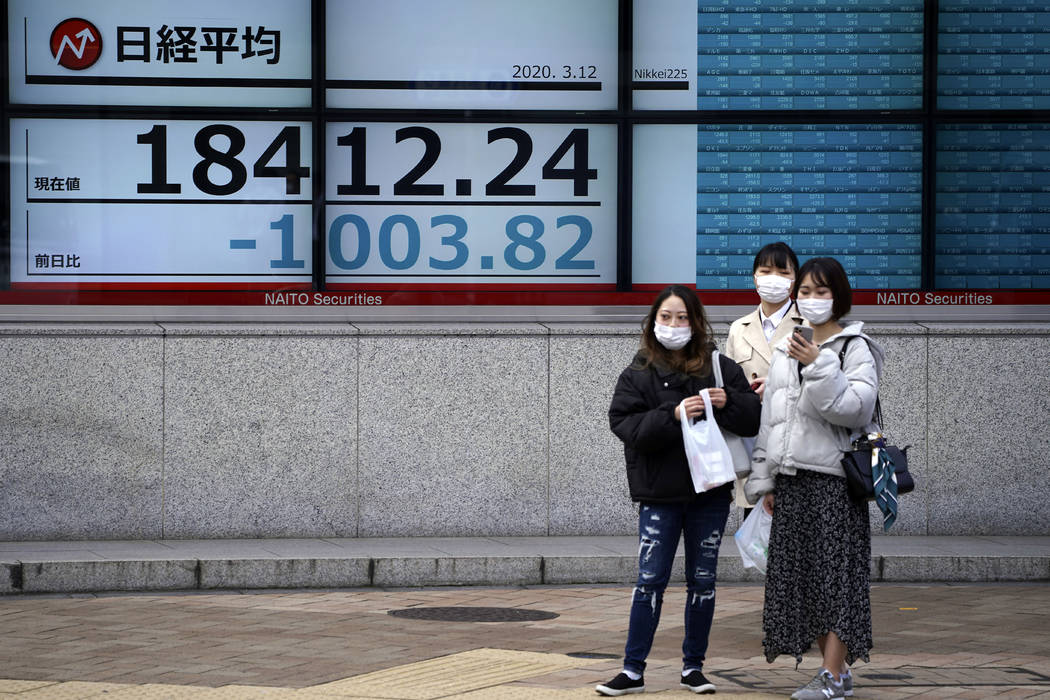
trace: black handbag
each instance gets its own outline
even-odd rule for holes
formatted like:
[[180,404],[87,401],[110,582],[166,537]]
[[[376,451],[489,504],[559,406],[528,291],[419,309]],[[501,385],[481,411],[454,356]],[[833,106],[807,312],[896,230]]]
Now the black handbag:
[[[851,498],[858,501],[870,501],[875,499],[871,459],[873,446],[866,435],[853,441],[851,450],[844,453],[841,463],[845,474],[848,492]],[[879,447],[886,452],[893,464],[898,496],[911,492],[915,487],[914,479],[908,470],[907,451],[911,445],[900,448],[888,444]],[[874,417],[874,421],[882,430],[883,422],[880,402],[877,396]],[[853,337],[846,340],[839,354],[841,367],[847,347]]]
[[[841,461],[845,474],[848,492],[851,498],[858,501],[874,501],[874,484],[871,463],[872,446],[865,436],[854,441],[852,450],[845,453]],[[910,445],[901,449],[894,446],[887,446],[883,448],[893,463],[897,484],[897,496],[913,491],[915,486],[913,477],[908,470],[907,461],[907,451]]]

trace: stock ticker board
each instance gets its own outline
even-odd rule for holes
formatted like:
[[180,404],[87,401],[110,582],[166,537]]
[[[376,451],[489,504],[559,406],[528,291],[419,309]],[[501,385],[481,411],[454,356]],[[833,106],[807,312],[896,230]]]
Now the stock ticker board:
[[944,289],[1050,289],[1050,124],[977,125],[949,124],[938,129],[936,213],[936,287]]
[[855,286],[862,288],[917,288],[921,280],[921,216],[922,132],[912,125],[737,125],[727,126],[701,125],[697,133],[697,284],[699,288],[744,289],[751,287],[753,253],[767,243],[783,239],[802,257],[833,255],[842,261]]
[[[10,229],[4,286],[28,289],[309,289],[321,282],[338,290],[417,289],[438,298],[443,290],[622,291],[625,260],[630,260],[632,286],[694,281],[703,290],[750,289],[753,254],[768,241],[785,240],[804,258],[829,254],[843,261],[855,287],[876,290],[959,289],[1048,289],[1050,282],[1050,4],[1021,0],[941,0],[935,9],[915,0],[591,0],[494,3],[487,0],[329,0],[311,5],[320,18],[280,0],[226,0],[219,19],[210,0],[182,0],[177,15],[160,0],[7,0],[7,95],[3,115]],[[830,109],[846,115],[832,123],[816,123]],[[618,156],[628,143],[633,150],[629,169]],[[631,221],[621,219],[629,191]],[[325,32],[323,56],[313,32]],[[632,239],[626,256],[620,232]]]
[[857,3],[784,2],[779,0],[738,3],[706,2],[699,3],[697,62],[699,80],[696,108],[701,110],[838,109],[892,110],[921,108],[923,80],[923,3],[891,0]]
[[939,2],[937,108],[947,110],[1050,109],[1050,5],[1029,0],[952,0]]

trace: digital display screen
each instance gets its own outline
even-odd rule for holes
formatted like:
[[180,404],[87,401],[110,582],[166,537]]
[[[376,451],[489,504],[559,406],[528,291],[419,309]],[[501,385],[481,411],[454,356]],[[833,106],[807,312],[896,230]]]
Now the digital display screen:
[[1046,3],[1026,0],[942,0],[939,5],[937,104],[939,108],[947,110],[1042,109],[1050,109],[1050,7]]
[[587,284],[615,282],[616,246],[616,127],[612,125],[547,124],[333,123],[327,127],[326,229],[327,237],[326,281],[331,285],[410,283],[554,283]]
[[1004,125],[955,125],[942,125],[937,134],[936,240],[936,287],[946,289],[1050,289],[1050,124]]
[[915,289],[921,285],[922,130],[913,125],[641,125],[634,131],[633,282],[655,284],[671,270],[677,280],[694,282],[699,290],[753,290],[753,257],[762,246],[779,240],[789,243],[802,260],[816,256],[834,256],[842,262],[856,289]]
[[344,0],[327,4],[327,100],[330,107],[408,109],[576,109],[609,110],[617,108],[618,76],[618,0],[532,0],[526,3],[493,2],[489,0]]
[[[798,0],[701,0],[696,4],[664,0],[659,10],[642,3],[635,4],[635,56],[633,82],[635,106],[640,109],[759,110],[867,109],[872,110],[920,109],[922,105],[923,73],[923,3],[912,0],[877,0],[862,2]],[[686,57],[684,33],[673,24],[690,22],[691,9],[696,12],[695,56]]]
[[922,136],[920,128],[904,125],[853,125],[731,126],[701,125],[697,137],[697,207],[696,282],[699,289],[751,289],[753,256],[764,244],[783,239],[802,258],[831,255],[841,260],[855,288],[917,288],[921,281],[921,202]]
[[8,0],[9,77],[10,99],[13,103],[31,104],[306,107],[311,100],[310,6],[281,0],[181,0],[176,4],[121,0],[88,3],[83,0]]
[[280,291],[385,294],[398,304],[491,303],[564,303],[578,293],[587,305],[617,304],[668,283],[690,283],[724,301],[752,291],[752,257],[766,243],[786,240],[802,258],[834,255],[860,290],[1050,290],[1050,4],[1024,0],[644,0],[536,0],[525,4],[478,0],[182,0],[6,0],[6,93],[1,122],[7,230],[0,231],[0,304],[99,303],[149,290],[190,304],[204,298],[249,300]]
[[11,283],[16,286],[100,283],[112,286],[162,283],[240,286],[261,283],[273,286],[312,282],[311,124],[307,122],[62,119],[15,119],[10,122],[11,151],[20,165],[11,168]]

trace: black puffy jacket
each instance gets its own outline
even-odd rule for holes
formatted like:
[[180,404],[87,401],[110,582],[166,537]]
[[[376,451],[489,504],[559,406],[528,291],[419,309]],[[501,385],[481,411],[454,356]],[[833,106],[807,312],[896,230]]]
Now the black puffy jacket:
[[[632,500],[649,502],[689,502],[695,498],[679,422],[674,417],[675,407],[686,397],[715,386],[713,374],[703,377],[688,376],[653,365],[642,369],[642,361],[636,357],[634,362],[620,374],[609,410],[610,428],[624,442],[627,475]],[[743,437],[753,436],[759,431],[761,404],[759,396],[751,390],[742,370],[732,359],[719,355],[727,402],[724,408],[714,410],[715,421],[718,425]]]

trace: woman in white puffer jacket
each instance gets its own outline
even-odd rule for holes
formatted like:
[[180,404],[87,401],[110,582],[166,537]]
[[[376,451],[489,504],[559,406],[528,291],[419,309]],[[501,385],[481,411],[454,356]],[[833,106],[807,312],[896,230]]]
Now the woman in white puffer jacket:
[[866,660],[872,644],[870,602],[870,532],[867,503],[850,500],[840,462],[855,436],[871,427],[883,360],[883,350],[861,331],[862,323],[839,324],[851,307],[851,292],[844,268],[833,258],[812,258],[800,268],[795,286],[799,310],[813,328],[813,343],[796,332],[776,346],[765,390],[760,429],[753,454],[751,474],[745,487],[750,503],[763,498],[763,505],[772,515],[763,619],[765,656],[770,662],[783,653],[799,661],[816,640],[823,656],[823,667],[814,679],[791,696],[797,700],[834,698],[852,695],[852,678],[848,666],[858,658]]

